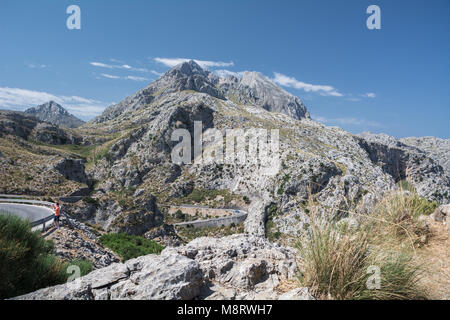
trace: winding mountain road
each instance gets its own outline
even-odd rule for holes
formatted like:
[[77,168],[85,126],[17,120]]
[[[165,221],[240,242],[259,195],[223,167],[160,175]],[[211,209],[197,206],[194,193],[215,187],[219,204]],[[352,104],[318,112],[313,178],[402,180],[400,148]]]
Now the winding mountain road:
[[180,209],[205,209],[213,211],[219,211],[223,212],[225,216],[210,219],[200,220],[196,220],[183,222],[172,224],[175,226],[192,226],[196,228],[209,227],[214,227],[227,226],[233,224],[237,224],[243,222],[247,217],[247,212],[240,210],[235,209],[215,208],[210,208],[202,206],[186,205],[180,206],[173,206],[173,208]]

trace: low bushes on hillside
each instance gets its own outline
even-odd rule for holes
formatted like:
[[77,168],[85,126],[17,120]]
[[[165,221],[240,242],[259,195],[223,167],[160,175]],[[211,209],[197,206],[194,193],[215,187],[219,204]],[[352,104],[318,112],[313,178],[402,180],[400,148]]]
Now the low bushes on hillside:
[[109,248],[119,255],[124,261],[141,256],[151,254],[158,254],[165,248],[152,240],[139,236],[130,235],[122,233],[109,233],[111,234],[106,234],[100,237],[99,240],[103,245]]
[[40,237],[39,232],[32,232],[30,226],[29,222],[18,217],[2,212],[0,216],[0,299],[3,299],[16,296],[37,290],[42,288],[59,284],[66,282],[70,275],[66,271],[68,266],[72,264],[78,265],[81,270],[81,276],[90,272],[92,268],[92,263],[85,261],[64,262],[53,255],[53,243]]
[[190,225],[182,227],[177,227],[177,232],[178,236],[184,240],[185,242],[189,242],[197,238],[202,237],[223,237],[228,236],[233,234],[237,234],[244,233],[244,223],[238,224],[232,224],[228,226],[208,227],[196,228]]

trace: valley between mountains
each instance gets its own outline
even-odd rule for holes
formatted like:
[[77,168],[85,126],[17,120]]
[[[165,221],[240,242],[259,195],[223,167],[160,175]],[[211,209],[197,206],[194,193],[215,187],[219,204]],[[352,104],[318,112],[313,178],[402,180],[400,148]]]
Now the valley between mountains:
[[[400,298],[423,298],[448,299],[450,290],[448,246],[448,231],[450,208],[450,140],[428,137],[399,139],[383,134],[364,133],[357,135],[313,121],[304,103],[258,72],[244,72],[240,78],[231,75],[223,78],[203,69],[193,60],[176,66],[143,89],[106,109],[101,115],[86,123],[76,118],[53,101],[25,112],[0,111],[0,194],[26,195],[61,202],[64,211],[75,226],[74,230],[62,228],[52,235],[57,254],[64,258],[84,258],[93,262],[95,270],[82,278],[77,289],[65,284],[40,290],[18,298],[29,299],[345,299],[362,298],[393,299],[392,286],[375,296],[361,289],[325,292],[316,267],[307,261],[315,253],[306,246],[317,240],[324,228],[330,227],[327,240],[329,251],[316,255],[333,260],[344,247],[362,261],[335,260],[335,266],[348,266],[356,277],[364,272],[370,254],[362,254],[356,248],[382,248],[387,252],[410,248],[415,261],[442,259],[426,266],[428,275],[414,282],[414,287]],[[258,163],[173,163],[171,155],[178,142],[171,138],[176,129],[185,129],[193,138],[196,121],[202,124],[203,150],[217,149],[218,141],[210,138],[219,130],[227,142],[226,131],[230,129],[255,129],[278,130],[279,136],[278,168],[266,167]],[[97,237],[114,233],[140,236],[154,241],[164,248],[160,254],[145,255],[126,261],[100,243]],[[219,214],[207,208],[238,210],[247,213],[245,221],[224,226],[202,228],[176,227],[175,223],[216,218]],[[383,267],[386,260],[380,261],[378,256],[370,263]],[[402,226],[395,230],[373,221],[384,221],[390,226]],[[329,281],[353,282],[352,277]],[[391,281],[388,275],[381,280]]]

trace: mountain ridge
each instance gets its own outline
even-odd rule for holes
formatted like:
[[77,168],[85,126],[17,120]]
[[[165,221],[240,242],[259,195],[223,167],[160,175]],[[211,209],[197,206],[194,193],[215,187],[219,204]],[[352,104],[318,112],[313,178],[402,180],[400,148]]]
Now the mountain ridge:
[[[68,208],[74,216],[100,226],[106,231],[142,234],[165,223],[165,213],[157,209],[159,204],[189,203],[193,195],[203,195],[196,204],[211,204],[212,200],[207,195],[220,193],[224,204],[233,203],[249,213],[244,227],[247,233],[259,235],[279,233],[282,241],[289,241],[293,234],[307,230],[309,223],[308,211],[304,204],[312,197],[326,207],[336,208],[338,215],[357,207],[369,212],[378,198],[399,188],[397,184],[404,180],[417,190],[419,196],[442,203],[450,202],[450,175],[445,160],[448,155],[437,152],[428,152],[384,135],[354,135],[336,127],[328,127],[312,120],[301,100],[284,91],[267,78],[256,72],[243,73],[240,79],[234,76],[220,77],[202,68],[192,60],[174,67],[157,80],[115,105],[111,106],[95,119],[74,130],[81,137],[74,145],[58,146],[57,160],[64,164],[55,165],[55,175],[62,173],[69,180],[84,184],[95,204],[86,203]],[[193,137],[195,121],[201,121],[204,136],[209,137],[219,130],[224,136],[228,129],[242,129],[249,139],[254,136],[250,129],[279,129],[279,153],[272,156],[281,162],[280,168],[266,168],[248,163],[241,164],[206,163],[199,165],[174,163],[170,155],[178,141],[171,140],[175,129],[186,129]],[[27,190],[32,187],[34,193],[45,194],[51,191],[61,196],[68,196],[77,191],[69,188],[55,191],[48,189],[38,164],[32,174],[39,176],[40,183],[33,186],[27,183]],[[5,152],[3,173],[9,177],[23,160],[14,153],[10,141],[3,140],[9,147]],[[266,226],[266,212],[271,205],[276,206],[276,214],[270,226]],[[5,180],[1,188],[3,192],[17,191],[17,185]],[[4,123],[5,128],[17,127],[9,117]],[[205,139],[202,146],[204,151],[215,145]],[[35,152],[41,150],[19,139],[21,143]],[[83,162],[63,160],[78,157],[84,158]],[[81,170],[86,178],[75,180]],[[67,185],[75,185],[68,180]]]
[[95,118],[90,122],[99,123],[115,118],[125,112],[139,109],[169,94],[192,90],[201,93],[205,93],[215,98],[222,100],[236,99],[242,104],[248,104],[264,108],[268,111],[280,112],[299,120],[310,117],[306,107],[301,100],[277,86],[269,79],[261,74],[256,72],[244,72],[243,77],[239,79],[233,76],[222,78],[207,70],[202,69],[195,61],[192,60],[175,66],[168,71],[158,79],[136,93],[126,98],[120,102],[107,108],[101,115]]
[[53,101],[48,102],[35,107],[29,108],[24,111],[25,113],[30,114],[44,121],[60,126],[70,128],[76,128],[84,124],[85,122],[70,114],[67,110],[57,103]]

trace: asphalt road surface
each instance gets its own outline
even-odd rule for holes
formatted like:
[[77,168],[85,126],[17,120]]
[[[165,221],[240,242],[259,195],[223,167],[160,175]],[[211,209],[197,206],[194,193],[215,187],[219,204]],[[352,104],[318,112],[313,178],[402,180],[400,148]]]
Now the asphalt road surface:
[[29,220],[32,222],[42,219],[54,213],[50,208],[40,206],[20,204],[6,203],[0,203],[0,209],[0,214],[3,214],[1,210],[4,210],[18,216]]

